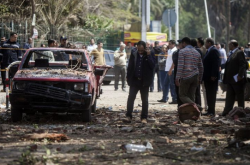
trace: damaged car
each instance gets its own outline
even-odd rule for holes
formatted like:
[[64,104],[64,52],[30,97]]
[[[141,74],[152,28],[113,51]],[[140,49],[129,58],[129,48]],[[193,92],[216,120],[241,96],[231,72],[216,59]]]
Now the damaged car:
[[24,113],[28,114],[43,113],[78,113],[82,115],[82,120],[86,122],[91,122],[91,112],[95,112],[97,99],[102,92],[101,87],[103,79],[110,66],[94,66],[91,61],[85,50],[77,49],[55,48],[33,48],[26,52],[19,66],[17,71],[12,80],[10,97],[11,109],[11,116],[13,123],[22,120],[22,114]]

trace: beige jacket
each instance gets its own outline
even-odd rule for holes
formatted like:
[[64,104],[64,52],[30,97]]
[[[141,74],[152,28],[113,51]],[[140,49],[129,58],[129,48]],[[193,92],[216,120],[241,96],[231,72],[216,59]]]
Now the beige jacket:
[[91,57],[92,55],[94,58],[94,64],[97,65],[106,65],[105,57],[104,54],[104,50],[101,48],[100,52],[97,48],[95,49],[93,49],[91,53]]
[[114,53],[114,57],[115,65],[120,66],[126,66],[127,56],[125,51],[123,52],[120,51],[120,48],[118,51],[117,49]]

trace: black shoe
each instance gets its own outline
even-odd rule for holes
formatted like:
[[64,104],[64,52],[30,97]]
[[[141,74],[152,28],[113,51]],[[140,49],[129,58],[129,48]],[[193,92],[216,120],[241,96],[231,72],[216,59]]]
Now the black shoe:
[[207,116],[211,117],[216,116],[212,113],[204,113],[206,114],[202,114],[202,116]]
[[201,113],[203,109],[199,104],[198,104],[196,104],[196,105],[200,111]]
[[177,103],[176,99],[175,101],[169,102],[169,104],[177,104]]
[[158,92],[162,92],[162,90],[158,90]]
[[118,89],[115,89],[116,92]]
[[125,88],[123,88],[122,91],[126,92]]
[[156,101],[161,102],[165,103],[168,102],[163,100],[163,99],[159,100]]

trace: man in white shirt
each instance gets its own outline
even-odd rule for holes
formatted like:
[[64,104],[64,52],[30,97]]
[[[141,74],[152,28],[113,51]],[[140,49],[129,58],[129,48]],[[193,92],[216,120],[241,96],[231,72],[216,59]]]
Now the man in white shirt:
[[168,100],[168,98],[169,88],[171,93],[172,98],[172,102],[168,103],[171,104],[177,104],[177,98],[175,90],[174,77],[174,72],[173,70],[171,75],[168,75],[168,71],[170,71],[173,62],[172,58],[173,52],[177,51],[176,44],[175,40],[171,40],[170,39],[168,47],[169,45],[168,55],[167,57],[165,70],[167,75],[166,76],[164,81],[163,96],[161,100],[158,100],[158,102],[162,102],[166,103]]
[[227,56],[226,52],[224,48],[225,48],[225,44],[221,44],[221,49],[220,50],[221,58],[220,56],[221,60],[221,69],[224,69],[225,68],[225,64],[227,60]]
[[91,51],[97,48],[97,46],[95,43],[95,40],[93,39],[90,40],[90,44],[87,48],[87,51],[89,52],[93,52]]

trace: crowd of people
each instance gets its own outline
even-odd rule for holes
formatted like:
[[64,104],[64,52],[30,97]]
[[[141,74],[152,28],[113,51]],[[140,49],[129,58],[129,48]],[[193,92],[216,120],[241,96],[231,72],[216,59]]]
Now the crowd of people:
[[[204,38],[191,39],[187,36],[180,40],[171,40],[161,46],[158,41],[154,41],[154,46],[149,42],[140,41],[132,46],[131,41],[125,45],[122,41],[114,54],[114,69],[115,77],[114,90],[117,91],[120,77],[122,82],[122,90],[126,92],[126,80],[129,87],[129,94],[127,102],[127,111],[126,115],[128,120],[131,121],[135,98],[139,90],[141,94],[142,104],[141,122],[147,123],[148,105],[148,98],[149,92],[154,92],[154,81],[155,73],[157,76],[157,88],[158,92],[162,92],[162,98],[156,101],[163,103],[176,104],[178,107],[186,103],[195,103],[199,110],[208,110],[203,115],[215,116],[216,95],[218,90],[218,81],[220,78],[221,69],[225,69],[223,83],[227,84],[227,90],[225,106],[222,116],[227,115],[233,108],[236,96],[237,97],[239,106],[244,108],[244,89],[247,81],[246,71],[248,68],[247,60],[249,60],[250,54],[250,42],[245,49],[239,46],[237,40],[231,40],[228,44],[230,52],[226,53],[225,44],[215,43],[212,38],[202,39]],[[28,42],[21,47],[17,42],[18,34],[13,32],[8,40],[2,37],[0,47],[1,74],[3,85],[3,92],[5,89],[5,73],[4,69],[11,63],[21,58],[26,49],[32,48],[32,38],[28,38]],[[83,45],[82,48],[88,51],[93,60],[95,65],[106,65],[103,44],[100,39],[95,45],[95,40],[91,38],[89,46]],[[48,39],[48,47],[53,47],[76,48],[74,44],[67,42],[67,37],[61,35],[60,40],[60,46],[55,39]],[[204,105],[201,104],[201,90],[203,91]],[[169,91],[173,100],[169,102]],[[41,45],[43,48],[45,45]]]

